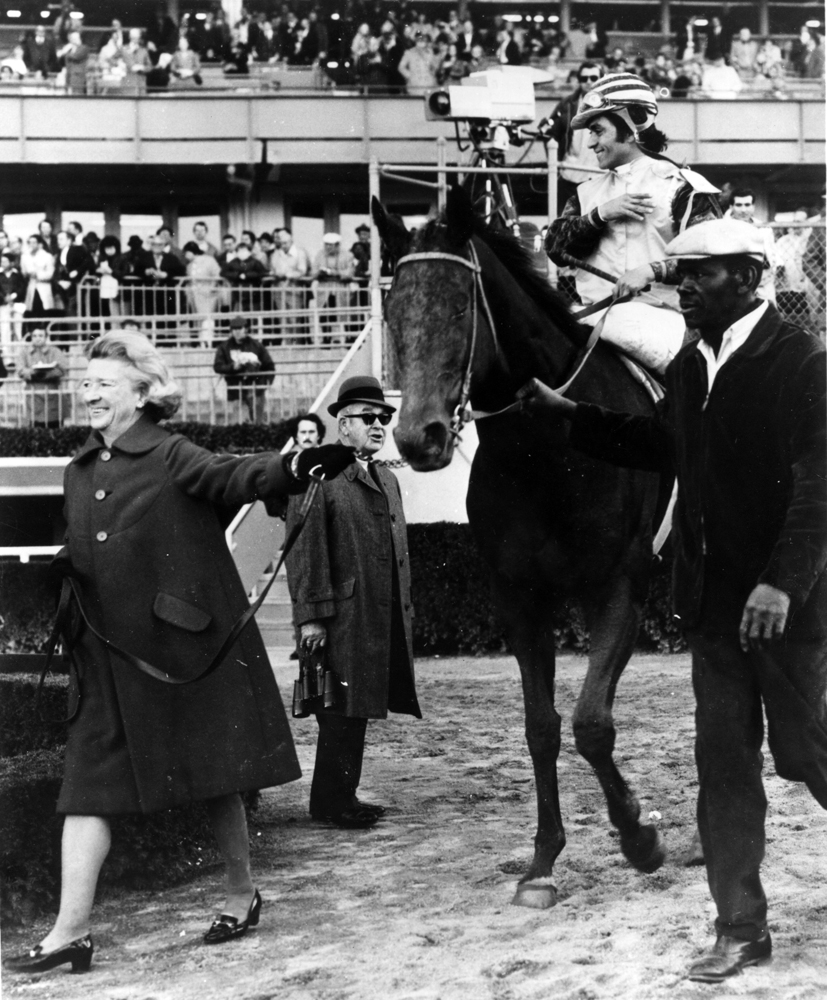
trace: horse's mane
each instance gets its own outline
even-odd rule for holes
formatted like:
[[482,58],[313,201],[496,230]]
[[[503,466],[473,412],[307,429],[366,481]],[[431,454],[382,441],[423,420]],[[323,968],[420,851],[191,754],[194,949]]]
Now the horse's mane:
[[[473,219],[473,234],[483,242],[512,276],[521,288],[575,345],[582,346],[587,339],[589,331],[584,329],[571,314],[567,299],[549,284],[546,276],[538,270],[530,252],[513,234],[506,230],[493,227],[475,213]],[[414,241],[418,249],[437,244],[446,247],[450,239],[444,213],[431,219],[416,233]]]

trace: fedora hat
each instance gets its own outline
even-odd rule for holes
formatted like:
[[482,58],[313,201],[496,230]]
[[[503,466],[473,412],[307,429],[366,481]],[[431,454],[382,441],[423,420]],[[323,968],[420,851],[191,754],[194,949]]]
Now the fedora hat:
[[336,416],[342,408],[353,403],[363,403],[380,406],[390,412],[395,412],[395,408],[386,403],[381,385],[376,378],[369,376],[354,376],[347,379],[341,384],[337,401],[328,406],[328,411],[332,416]]

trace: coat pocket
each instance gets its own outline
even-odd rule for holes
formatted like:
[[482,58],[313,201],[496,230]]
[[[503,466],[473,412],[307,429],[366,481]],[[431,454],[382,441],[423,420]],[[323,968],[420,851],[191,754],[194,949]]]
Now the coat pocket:
[[352,597],[355,589],[356,578],[355,577],[336,585],[332,589],[332,599],[335,601],[341,601]]
[[199,608],[169,594],[158,592],[153,605],[153,610],[156,616],[168,623],[192,632],[200,632],[207,628],[212,619],[211,615]]

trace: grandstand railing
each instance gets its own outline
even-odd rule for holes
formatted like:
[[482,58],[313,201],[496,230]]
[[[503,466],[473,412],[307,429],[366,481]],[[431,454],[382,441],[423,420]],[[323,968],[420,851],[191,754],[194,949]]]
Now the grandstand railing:
[[222,279],[216,280],[180,278],[165,284],[146,285],[127,281],[122,283],[114,299],[101,298],[100,279],[87,276],[78,284],[74,315],[46,316],[42,321],[56,344],[70,344],[132,321],[156,344],[197,344],[211,346],[229,334],[229,318],[239,315],[247,319],[250,332],[259,337],[266,346],[313,345],[349,343],[362,328],[370,314],[370,295],[367,285],[351,279],[337,281],[308,279],[284,280],[268,277],[259,284],[233,285]]
[[[228,386],[224,377],[213,371],[214,351],[210,349],[158,347],[183,393],[182,406],[174,419],[224,425],[248,422],[268,423],[285,419],[307,409],[326,384],[347,351],[346,345],[330,345],[270,349],[276,372],[265,374],[270,384],[257,384],[255,379],[244,380],[239,387]],[[79,343],[67,352],[69,371],[58,387],[25,382],[14,375],[0,381],[0,427],[86,425],[89,417],[77,391],[87,364]]]

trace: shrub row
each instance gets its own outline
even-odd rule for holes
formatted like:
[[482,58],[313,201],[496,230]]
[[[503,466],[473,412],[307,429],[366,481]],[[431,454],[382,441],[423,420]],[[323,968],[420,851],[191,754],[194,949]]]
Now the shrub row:
[[[183,434],[195,443],[211,451],[246,452],[280,450],[290,437],[290,420],[283,420],[269,424],[244,424],[219,426],[207,423],[187,422],[173,422],[165,424],[170,430]],[[83,445],[90,433],[88,426],[71,426],[56,429],[40,428],[0,428],[0,457],[43,457],[72,455]]]
[[[415,652],[421,655],[478,655],[509,650],[505,634],[492,609],[489,590],[489,572],[474,543],[469,526],[444,523],[412,524],[408,529],[415,617],[413,621]],[[670,588],[671,563],[665,559],[655,567],[638,640],[638,649],[643,651],[674,652],[687,648],[671,611]],[[568,605],[558,613],[554,626],[558,649],[582,653],[588,652],[588,635],[582,613],[577,606]]]
[[[60,837],[63,819],[54,812],[62,779],[65,726],[36,723],[32,711],[36,677],[22,676],[0,678],[4,755],[0,761],[0,922],[4,926],[29,922],[42,912],[55,910],[58,901],[60,878]],[[194,804],[145,816],[125,816],[113,818],[113,845],[101,875],[101,887],[117,885],[140,889],[162,888],[186,879],[220,860],[203,804]],[[63,718],[66,710],[66,677],[52,678],[44,692],[44,714],[49,718]],[[244,797],[248,815],[257,808],[259,793],[247,793]],[[38,748],[15,754],[25,740]],[[14,711],[6,707],[7,698],[15,703]]]

